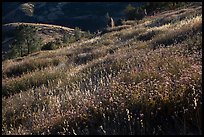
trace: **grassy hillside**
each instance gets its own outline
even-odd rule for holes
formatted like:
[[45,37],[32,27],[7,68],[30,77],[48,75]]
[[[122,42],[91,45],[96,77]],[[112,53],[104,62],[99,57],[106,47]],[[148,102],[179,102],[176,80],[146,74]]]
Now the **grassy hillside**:
[[4,48],[5,47],[9,45],[5,44],[8,43],[7,40],[7,39],[12,38],[8,41],[12,41],[14,38],[12,34],[12,33],[17,26],[24,25],[35,26],[37,28],[38,32],[38,34],[42,39],[43,40],[42,43],[46,43],[50,41],[53,41],[59,38],[62,38],[65,34],[69,34],[71,35],[74,29],[66,27],[55,25],[48,24],[34,23],[26,23],[20,22],[18,23],[13,23],[5,24],[2,26],[3,34],[5,35],[2,43]]
[[139,21],[125,21],[123,26],[119,26],[108,30],[108,32],[104,34],[85,41],[78,41],[56,50],[48,51],[40,51],[24,57],[8,60],[2,62],[2,134],[40,134],[97,135],[140,135],[177,134],[201,134],[202,104],[201,100],[202,92],[201,88],[202,78],[201,79],[202,71],[202,6],[189,6],[188,8],[159,13],[154,16],[148,16]]
[[12,23],[4,24],[2,27],[2,60],[9,59],[13,58],[9,56],[9,52],[10,54],[12,50],[12,46],[17,45],[17,47],[21,47],[19,45],[15,44],[17,40],[19,34],[20,33],[15,30],[17,30],[19,26],[27,26],[32,27],[32,26],[36,28],[36,35],[32,36],[34,38],[38,37],[38,41],[36,41],[40,43],[40,45],[35,47],[39,49],[36,51],[38,51],[43,48],[42,47],[48,43],[51,43],[55,45],[55,48],[58,48],[58,46],[65,46],[67,45],[61,45],[67,43],[66,44],[76,41],[76,33],[79,34],[80,34],[80,39],[92,36],[92,34],[81,30],[78,28],[74,28],[74,29],[62,26],[49,24],[35,23],[28,23],[20,22],[16,23]]

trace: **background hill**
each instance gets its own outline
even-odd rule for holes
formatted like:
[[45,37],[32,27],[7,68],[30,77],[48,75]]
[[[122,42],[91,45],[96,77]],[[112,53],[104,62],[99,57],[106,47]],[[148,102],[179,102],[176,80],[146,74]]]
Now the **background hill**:
[[17,22],[31,22],[49,24],[60,25],[72,28],[78,27],[85,31],[89,31],[88,30],[92,32],[105,27],[105,16],[108,11],[109,15],[115,19],[121,18],[123,15],[122,11],[124,10],[127,5],[131,3],[132,5],[137,6],[141,5],[143,3],[139,2],[30,2],[26,3],[20,2],[3,2],[3,11],[2,16],[3,14],[3,21],[2,19],[3,24]]
[[[77,27],[84,31],[89,31],[93,33],[98,30],[103,30],[106,26],[106,19],[105,17],[107,13],[111,16],[116,20],[124,17],[123,11],[127,5],[131,3],[132,5],[137,6],[141,5],[143,3],[133,2],[2,2],[2,24],[3,22],[2,30],[3,28],[2,37],[2,51],[3,57],[9,49],[10,50],[9,46],[15,41],[14,32],[15,27],[21,24],[27,24],[38,27],[38,34],[42,39],[42,44],[53,41],[56,41],[63,38],[64,35],[73,35],[72,30]],[[56,25],[60,27],[52,27]]]
[[63,39],[61,38],[65,35],[72,35],[74,29],[66,27],[55,25],[46,24],[36,23],[7,23],[9,24],[4,24],[2,27],[3,38],[2,39],[2,51],[7,51],[10,45],[14,42],[15,38],[13,33],[11,32],[15,31],[16,27],[21,26],[19,25],[24,25],[35,26],[37,29],[37,34],[42,40],[42,44],[43,44],[47,43],[51,41],[55,41],[57,39]]

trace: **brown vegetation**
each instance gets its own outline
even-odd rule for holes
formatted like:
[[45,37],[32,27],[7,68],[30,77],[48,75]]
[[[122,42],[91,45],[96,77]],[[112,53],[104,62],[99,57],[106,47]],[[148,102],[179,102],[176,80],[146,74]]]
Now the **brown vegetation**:
[[[154,25],[155,20],[167,20],[166,14],[171,14],[171,11],[161,13],[153,17],[146,17],[140,21],[127,21],[124,26],[118,26],[111,31],[100,36],[86,41],[77,41],[66,47],[51,51],[43,51],[21,58],[19,61],[15,59],[2,62],[3,76],[2,117],[2,134],[33,134],[90,135],[141,135],[145,134],[149,135],[168,134],[201,134],[202,104],[202,92],[201,88],[202,80],[202,51],[202,14],[195,9],[186,16],[189,18],[178,19],[182,14],[177,14],[176,9],[172,15],[179,17],[171,22]],[[188,7],[183,13],[188,12]]]

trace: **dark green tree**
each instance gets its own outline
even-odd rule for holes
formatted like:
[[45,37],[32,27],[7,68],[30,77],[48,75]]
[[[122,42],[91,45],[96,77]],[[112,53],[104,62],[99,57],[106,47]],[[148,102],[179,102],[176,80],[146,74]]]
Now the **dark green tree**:
[[190,3],[186,2],[146,2],[146,4],[145,4],[141,7],[146,9],[148,14],[150,15],[154,13],[152,12],[158,12],[168,10],[173,10],[173,9],[185,6]]
[[37,35],[37,28],[33,26],[29,25],[21,25],[17,27],[15,33],[16,42],[15,43],[20,49],[20,56],[28,55],[29,54],[33,52],[38,50],[41,44],[41,40]]
[[69,37],[71,37],[67,34],[65,34],[64,36],[63,34],[62,42],[64,43],[68,43],[69,41]]
[[19,48],[14,44],[10,44],[12,45],[9,45],[10,50],[7,52],[6,57],[6,58],[10,59],[15,58],[19,56],[20,56],[21,52],[20,53],[20,48]]
[[80,39],[82,37],[82,33],[80,29],[80,28],[77,27],[75,28],[73,34],[74,32],[75,39],[76,41]]
[[146,14],[145,15],[146,9],[144,9],[144,8],[140,6],[138,7],[134,7],[130,4],[125,8],[124,12],[125,16],[126,19],[131,20],[140,20],[144,18]]
[[135,19],[136,9],[137,8],[133,7],[130,3],[125,9],[124,12],[126,19],[130,20],[134,20]]
[[41,49],[42,50],[54,50],[56,45],[55,42],[51,41],[52,42],[49,42],[43,45]]

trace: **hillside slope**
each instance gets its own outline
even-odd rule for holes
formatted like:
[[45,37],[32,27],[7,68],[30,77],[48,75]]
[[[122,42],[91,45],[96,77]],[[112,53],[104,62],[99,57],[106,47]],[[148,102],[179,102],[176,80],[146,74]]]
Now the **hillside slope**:
[[[9,50],[9,45],[10,45],[14,42],[15,38],[14,34],[13,33],[16,27],[20,26],[21,25],[35,26],[37,29],[37,34],[42,40],[42,44],[44,44],[52,41],[56,41],[57,39],[61,39],[66,35],[74,35],[74,29],[62,26],[56,25],[47,24],[37,23],[31,23],[19,22],[15,22],[17,23],[12,23],[4,24],[2,27],[2,32],[3,36],[2,41],[2,51],[5,52]],[[84,31],[81,31],[81,33],[84,33]]]
[[141,135],[146,134],[150,135],[167,134],[201,134],[202,102],[201,103],[202,93],[201,87],[202,79],[202,6],[190,6],[185,9],[170,11],[159,13],[154,16],[148,16],[140,21],[126,21],[123,26],[119,26],[111,29],[107,33],[85,41],[78,41],[60,49],[49,51],[42,51],[31,54],[27,56],[2,62],[2,134],[38,134],[99,135]]
[[[43,39],[43,42],[41,43],[46,43],[50,41],[53,41],[58,38],[62,38],[63,36],[63,35],[67,34],[71,35],[74,29],[62,26],[56,25],[45,24],[39,23],[29,23],[20,22],[16,23],[12,23],[4,24],[2,27],[2,29],[3,33],[7,33],[7,34],[14,30],[17,26],[21,25],[25,25],[34,26],[36,27],[38,31],[38,35]],[[4,38],[2,43],[4,48],[4,46],[5,42],[3,41],[7,41],[5,40],[8,39],[12,40],[11,37],[7,36],[4,36],[7,38],[4,40]]]

